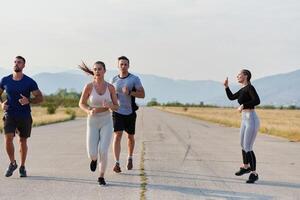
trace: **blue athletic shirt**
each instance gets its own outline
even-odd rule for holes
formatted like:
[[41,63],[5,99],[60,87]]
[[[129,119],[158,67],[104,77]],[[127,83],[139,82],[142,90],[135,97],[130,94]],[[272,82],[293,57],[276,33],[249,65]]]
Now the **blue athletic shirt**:
[[124,77],[122,78],[118,75],[112,78],[114,79],[111,80],[111,84],[113,84],[116,90],[117,98],[118,98],[119,108],[116,112],[123,115],[131,115],[129,114],[133,113],[132,106],[132,100],[130,95],[127,95],[122,92],[122,88],[126,86],[127,88],[128,86],[129,91],[132,91],[134,89],[132,88],[139,89],[143,87],[141,82],[138,76],[132,75],[134,74],[129,73],[127,77]]
[[24,74],[22,79],[17,81],[13,79],[12,73],[11,75],[2,78],[0,82],[0,88],[5,91],[5,92],[7,96],[7,101],[8,109],[5,113],[5,115],[7,115],[15,117],[26,117],[31,115],[31,113],[30,104],[24,105],[22,106],[18,100],[22,98],[20,94],[21,94],[29,99],[30,99],[30,95],[32,91],[38,90],[38,86],[36,82],[32,79]]

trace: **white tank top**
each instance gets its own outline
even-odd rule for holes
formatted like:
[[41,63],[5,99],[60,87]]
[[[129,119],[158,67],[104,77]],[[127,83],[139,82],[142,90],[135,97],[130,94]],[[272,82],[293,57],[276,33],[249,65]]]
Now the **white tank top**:
[[89,102],[90,106],[94,108],[98,108],[103,107],[103,105],[104,101],[108,102],[112,102],[110,92],[108,88],[108,84],[106,82],[106,89],[104,94],[102,95],[98,94],[94,86],[94,84],[93,83],[93,88],[89,98]]

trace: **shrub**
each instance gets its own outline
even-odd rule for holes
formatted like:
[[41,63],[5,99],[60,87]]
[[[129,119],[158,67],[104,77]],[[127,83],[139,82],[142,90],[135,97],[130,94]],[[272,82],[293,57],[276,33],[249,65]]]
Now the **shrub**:
[[70,115],[70,119],[72,120],[76,118],[76,112],[74,110],[67,108],[69,109],[66,109],[65,113],[69,115]]
[[55,113],[57,109],[59,107],[54,104],[49,104],[45,106],[47,107],[47,113],[50,114],[55,114]]

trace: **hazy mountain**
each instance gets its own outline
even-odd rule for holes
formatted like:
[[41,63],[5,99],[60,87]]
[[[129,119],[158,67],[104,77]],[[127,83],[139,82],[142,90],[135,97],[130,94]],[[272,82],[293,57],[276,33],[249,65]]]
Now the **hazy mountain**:
[[299,70],[288,73],[271,76],[270,76],[254,81],[253,85],[254,84],[255,84],[264,104],[281,105],[300,105],[300,70]]
[[12,73],[12,70],[10,70],[3,68],[0,67],[0,78],[4,77],[2,76],[6,76],[11,73]]
[[[223,91],[223,87],[220,83],[213,81],[194,81],[174,80],[167,78],[160,77],[151,75],[136,74],[139,76],[146,91],[146,98],[143,100],[139,100],[140,103],[145,103],[149,101],[153,98],[155,98],[160,102],[166,102],[177,101],[185,103],[189,102],[193,102],[198,103],[201,101],[208,102],[209,100],[219,96],[219,94]],[[48,94],[56,92],[59,88],[63,88],[72,89],[78,92],[81,92],[84,85],[92,80],[92,77],[85,74],[76,71],[72,72],[52,73],[42,73],[32,76],[38,83],[43,93]],[[106,76],[106,80],[110,81],[113,76],[117,74],[117,71],[107,71]]]
[[[229,101],[226,96],[223,85],[221,82],[207,80],[194,81],[182,80],[177,80],[151,75],[137,74],[141,79],[146,91],[146,99],[137,101],[141,104],[143,104],[155,98],[160,102],[171,102],[178,101],[184,103],[198,103],[203,102],[206,104],[222,105],[231,106],[237,105],[236,101]],[[298,70],[293,72],[266,77],[253,81],[252,83],[255,87],[261,99],[261,105],[295,105],[300,106],[300,70]],[[40,73],[33,76],[33,77],[38,83],[42,91],[46,94],[55,93],[60,88],[72,89],[78,92],[81,92],[84,85],[92,80],[92,77],[85,74],[78,70],[74,70],[58,73]],[[107,71],[106,76],[108,82],[117,72],[117,71]],[[232,92],[238,91],[239,86],[237,85],[231,85]],[[0,69],[0,75],[11,73]]]

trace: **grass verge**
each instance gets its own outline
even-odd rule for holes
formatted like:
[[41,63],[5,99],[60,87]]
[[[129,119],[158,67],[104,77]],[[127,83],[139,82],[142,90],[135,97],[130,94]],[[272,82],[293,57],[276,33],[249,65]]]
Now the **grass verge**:
[[142,145],[141,157],[140,164],[140,170],[141,186],[140,184],[141,189],[140,196],[140,200],[146,200],[147,183],[147,179],[145,171],[145,142],[143,142]]
[[[277,110],[259,109],[255,109],[260,119],[260,132],[265,134],[277,136],[285,138],[293,142],[300,142],[300,110]],[[170,107],[157,107],[155,108],[172,113],[183,115],[202,120],[220,124],[231,127],[240,127],[241,114],[237,112],[235,108],[204,108]]]

